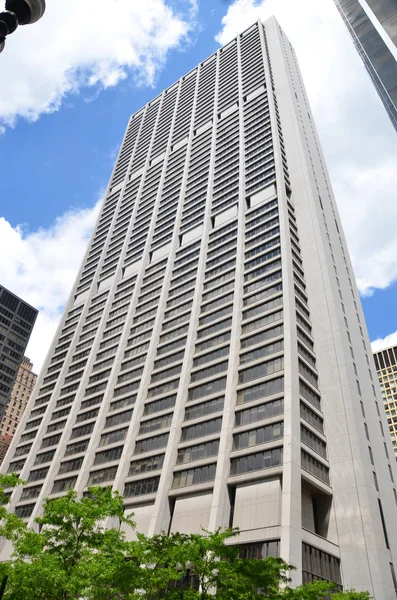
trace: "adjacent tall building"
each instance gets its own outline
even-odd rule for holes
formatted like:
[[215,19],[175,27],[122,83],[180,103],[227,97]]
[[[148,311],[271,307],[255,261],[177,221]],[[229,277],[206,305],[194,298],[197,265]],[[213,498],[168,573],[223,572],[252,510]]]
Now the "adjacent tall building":
[[2,462],[15,433],[24,412],[33,390],[38,376],[32,371],[33,365],[29,358],[23,357],[21,365],[20,365],[10,398],[0,424],[0,463]]
[[374,353],[375,364],[379,380],[380,388],[381,389],[391,437],[395,455],[397,461],[397,345]]
[[17,374],[20,366],[34,325],[37,317],[38,311],[8,290],[4,287],[0,285],[0,419],[1,419],[9,402]]
[[[397,52],[397,4],[395,0],[344,0],[334,0],[352,38],[354,44],[374,84],[378,94],[396,130],[397,130],[397,64],[396,55],[391,52],[385,38],[390,43],[390,47],[395,47]],[[383,37],[378,31],[382,31]]]
[[376,600],[392,600],[397,589],[394,566],[397,562],[396,467],[357,288],[324,161],[294,51],[274,18],[257,23],[224,46],[131,117],[96,227],[60,325],[25,415],[4,463],[5,472],[17,471],[29,484],[13,493],[10,507],[32,524],[46,496],[55,497],[71,488],[84,495],[89,485],[110,485],[124,494],[126,510],[134,512],[138,529],[150,535],[163,530],[187,532],[232,525],[240,528],[239,542],[246,556],[279,555],[297,567],[293,583],[324,579],[371,593]]

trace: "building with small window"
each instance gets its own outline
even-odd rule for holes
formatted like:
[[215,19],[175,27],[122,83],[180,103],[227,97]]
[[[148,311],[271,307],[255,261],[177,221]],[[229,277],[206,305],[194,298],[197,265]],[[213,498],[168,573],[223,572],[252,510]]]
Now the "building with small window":
[[[332,188],[294,51],[275,18],[252,25],[131,116],[94,231],[52,346],[2,468],[6,472],[17,471],[28,484],[12,493],[10,508],[30,523],[40,512],[44,497],[56,498],[70,488],[83,496],[91,485],[111,486],[123,494],[126,512],[133,513],[139,531],[150,535],[163,531],[188,533],[232,525],[241,529],[237,540],[244,556],[280,556],[297,568],[292,574],[294,585],[319,579],[331,580],[343,587],[369,591],[375,600],[392,600],[397,586],[394,571],[397,560],[397,472],[359,296]],[[1,557],[5,559],[10,549],[4,546]]]
[[397,345],[374,353],[375,364],[379,380],[380,387],[382,394],[390,433],[395,455],[397,460]]
[[27,405],[29,399],[36,383],[37,375],[32,371],[33,365],[29,358],[23,357],[10,397],[10,399],[0,423],[0,463],[2,462],[14,435]]

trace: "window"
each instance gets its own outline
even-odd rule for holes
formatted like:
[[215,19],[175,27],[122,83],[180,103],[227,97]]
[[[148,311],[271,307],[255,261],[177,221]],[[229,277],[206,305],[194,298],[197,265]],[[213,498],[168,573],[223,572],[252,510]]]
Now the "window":
[[169,414],[159,417],[145,421],[141,422],[139,432],[139,434],[149,433],[156,430],[170,427],[173,417],[173,413],[169,413]]
[[283,311],[281,310],[256,320],[250,322],[242,326],[242,334],[250,333],[250,332],[263,327],[281,319],[282,319],[283,315]]
[[242,349],[255,345],[272,338],[278,336],[282,335],[284,330],[282,325],[280,325],[266,330],[249,337],[245,338],[241,340],[241,345]]
[[324,458],[326,458],[326,444],[308,429],[301,424],[301,439],[303,443],[304,443],[317,453]]
[[199,339],[203,338],[227,328],[231,327],[232,321],[231,317],[230,318],[223,321],[210,326],[203,329],[198,330],[197,335],[198,339]]
[[281,271],[277,271],[275,272],[270,274],[248,285],[244,285],[244,294],[247,294],[261,288],[265,286],[271,282],[281,279]]
[[185,351],[184,349],[182,350],[174,353],[162,359],[155,361],[154,365],[154,369],[158,369],[183,359]]
[[107,428],[115,426],[130,421],[133,413],[133,409],[126,411],[106,418],[105,424],[105,428]]
[[83,436],[92,433],[92,432],[94,428],[95,422],[90,423],[90,424],[75,428],[72,431],[70,440],[71,439]]
[[52,489],[51,493],[57,493],[69,490],[69,489],[73,489],[75,484],[77,480],[77,476],[73,477],[72,477],[59,480],[55,481]]
[[311,546],[303,542],[302,545],[302,561],[303,583],[312,582],[318,580],[326,580],[335,582],[341,590],[342,583],[340,569],[340,560],[337,558],[325,552]]
[[85,457],[80,457],[80,458],[65,462],[61,463],[60,468],[58,474],[68,473],[69,472],[79,470],[83,462],[84,458]]
[[318,393],[317,393],[308,386],[305,382],[300,379],[299,382],[299,391],[301,395],[318,409],[321,410],[321,406],[320,397]]
[[154,374],[151,376],[151,380],[150,383],[154,383],[162,380],[171,377],[180,373],[182,368],[182,363],[180,364],[175,366]]
[[198,353],[213,347],[230,340],[231,335],[230,331],[227,331],[227,332],[200,343],[196,344],[196,347],[195,352]]
[[101,403],[102,400],[104,396],[102,395],[100,395],[95,397],[81,403],[80,409],[82,410],[87,408],[91,406],[94,406],[100,403]]
[[[46,437],[42,439],[41,449],[47,447],[53,446],[58,444],[61,438],[61,434],[58,434],[58,435]],[[15,453],[16,457],[17,453]]]
[[199,484],[215,480],[216,464],[206,466],[193,469],[186,470],[174,473],[174,476],[172,486],[173,489]]
[[214,419],[193,425],[182,429],[181,437],[181,441],[186,441],[197,438],[217,433],[221,430],[222,418],[220,417],[215,419]]
[[99,408],[96,408],[96,409],[88,411],[78,414],[76,419],[76,423],[78,423],[97,417],[97,416],[99,412]]
[[240,355],[240,364],[244,364],[267,356],[274,353],[282,351],[284,346],[283,339],[274,343],[269,344]]
[[228,345],[219,349],[194,359],[193,363],[193,367],[197,367],[225,356],[228,356],[229,352],[229,347]]
[[156,413],[170,408],[174,406],[176,399],[176,394],[168,397],[146,404],[144,410],[144,416]]
[[161,435],[155,436],[141,440],[137,441],[136,444],[134,453],[135,455],[146,452],[166,447],[168,440],[169,434],[167,433]]
[[20,471],[23,467],[25,463],[26,459],[25,457],[24,459],[17,461],[11,462],[7,471],[7,473],[11,473],[16,471]]
[[68,456],[79,453],[84,452],[87,448],[90,440],[88,439],[83,441],[70,444],[66,447],[65,454],[64,456]]
[[224,361],[219,363],[203,369],[196,371],[191,374],[191,382],[193,382],[222,373],[227,370],[228,365],[228,361]]
[[42,464],[48,462],[50,462],[53,458],[55,454],[56,450],[54,449],[55,450],[48,451],[37,455],[36,458],[34,465]]
[[[243,306],[245,307],[255,303],[268,297],[278,292],[282,291],[282,283],[273,286],[267,287],[267,288],[248,297],[244,298],[243,302]],[[275,305],[278,306],[278,304]]]
[[390,568],[393,584],[397,595],[397,580],[396,575],[393,564],[392,563],[388,563],[390,564]]
[[38,497],[42,488],[42,485],[37,485],[39,486],[26,487],[23,489],[20,500],[24,500],[33,499]]
[[240,550],[239,557],[245,559],[255,559],[266,558],[267,556],[271,556],[277,559],[280,555],[280,540],[271,540],[264,542],[256,542],[245,544],[239,545]]
[[280,357],[261,364],[257,365],[239,372],[239,378],[238,380],[239,384],[248,382],[258,378],[261,378],[279,371],[283,369],[283,357]]
[[90,486],[94,486],[106,482],[113,481],[116,475],[118,466],[113,466],[115,467],[110,467],[105,469],[92,472],[90,474],[87,485]]
[[66,423],[66,420],[65,420],[52,424],[50,424],[47,428],[46,433],[54,432],[55,431],[62,430],[64,427]]
[[109,408],[109,412],[112,412],[131,405],[135,404],[136,399],[136,395],[132,395],[134,396],[129,396],[120,400],[111,403]]
[[112,444],[113,443],[125,440],[128,431],[128,427],[126,427],[121,429],[107,433],[101,435],[100,441],[99,445],[100,447]]
[[96,454],[95,459],[93,464],[96,465],[101,464],[115,460],[117,460],[121,457],[123,449],[123,445],[118,447],[110,449]]
[[185,421],[194,419],[223,410],[224,402],[224,398],[220,397],[212,400],[189,407],[190,406],[186,407],[185,412]]
[[302,401],[300,404],[300,411],[301,417],[307,421],[311,425],[315,428],[322,433],[324,432],[323,423],[323,419],[312,410],[305,404]]
[[202,326],[207,325],[212,322],[221,318],[231,313],[233,309],[233,305],[231,303],[230,305],[226,307],[212,313],[206,316],[199,319],[199,326]]
[[280,466],[282,463],[282,447],[252,454],[234,459],[231,460],[231,468],[230,475],[237,475],[254,471]]
[[153,387],[148,390],[148,396],[146,397],[150,398],[172,391],[178,388],[179,384],[179,379],[177,379],[172,381]]
[[219,440],[213,441],[197,445],[183,448],[178,451],[177,464],[183,464],[206,458],[218,455],[219,447]]
[[203,384],[193,388],[190,388],[188,394],[188,400],[194,400],[224,390],[226,386],[226,377],[222,377],[220,378]]
[[130,482],[125,485],[124,492],[124,497],[133,497],[138,496],[155,493],[158,488],[160,477],[154,477],[134,482]]
[[28,482],[31,482],[40,480],[45,479],[49,469],[49,466],[44,468],[31,471],[29,476],[28,478]]
[[275,379],[253,386],[242,389],[237,392],[237,404],[242,404],[265,397],[270,395],[278,393],[283,391],[284,381],[284,377],[280,377]]
[[302,468],[310,473],[315,477],[321,480],[329,485],[329,469],[324,465],[302,450],[301,453],[301,464]]
[[[273,300],[257,305],[251,309],[243,312],[243,319],[246,320],[254,317],[271,309],[281,305],[282,303],[282,295]],[[282,311],[278,311],[281,313],[280,318],[282,315]]]
[[31,505],[19,506],[16,507],[15,511],[15,515],[21,518],[25,518],[30,517],[33,512],[34,506],[36,505],[32,504]]
[[233,437],[233,449],[236,450],[249,447],[283,438],[283,422],[279,422],[274,424],[266,426],[238,434]]
[[186,342],[186,337],[184,337],[180,339],[173,342],[169,344],[158,347],[157,351],[157,355],[165,354],[166,353],[174,350],[181,347],[181,346],[185,346]]
[[249,424],[249,423],[265,419],[282,414],[283,413],[284,403],[283,399],[278,399],[273,401],[262,404],[252,408],[236,412],[235,421],[235,425],[236,427]]
[[130,469],[128,475],[129,476],[139,475],[144,473],[158,470],[162,468],[164,461],[164,454],[154,456],[139,460],[131,462]]

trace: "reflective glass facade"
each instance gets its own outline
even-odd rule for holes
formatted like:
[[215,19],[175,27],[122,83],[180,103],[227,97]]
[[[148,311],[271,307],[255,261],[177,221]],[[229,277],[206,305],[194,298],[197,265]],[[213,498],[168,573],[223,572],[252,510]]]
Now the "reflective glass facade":
[[[387,45],[379,33],[359,0],[334,0],[337,7],[348,29],[357,50],[363,61],[392,122],[397,131],[397,62]],[[394,0],[367,0],[369,6],[394,44],[397,45],[397,6]]]

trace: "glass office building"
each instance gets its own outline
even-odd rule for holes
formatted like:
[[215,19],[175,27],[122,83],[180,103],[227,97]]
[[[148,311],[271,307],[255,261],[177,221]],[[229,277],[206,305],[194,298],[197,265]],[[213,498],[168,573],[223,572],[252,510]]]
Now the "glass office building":
[[124,494],[126,511],[133,511],[138,529],[149,535],[162,531],[196,532],[231,525],[240,528],[238,542],[247,556],[279,555],[298,568],[292,575],[294,584],[319,579],[335,580],[340,586],[369,590],[376,600],[388,600],[395,595],[394,565],[397,561],[396,468],[357,288],[324,160],[293,48],[275,19],[256,23],[204,61],[131,117],[89,247],[34,393],[6,459],[3,469],[18,472],[28,485],[12,494],[11,507],[32,524],[44,497],[56,497],[72,487],[82,496],[90,485],[110,486]]
[[[378,27],[390,42],[391,47],[397,49],[397,4],[395,0],[365,0],[370,10],[359,0],[334,0],[352,38],[354,44],[374,84],[378,94],[396,130],[397,130],[397,61],[383,37],[379,34]],[[377,21],[378,28],[374,25]]]

